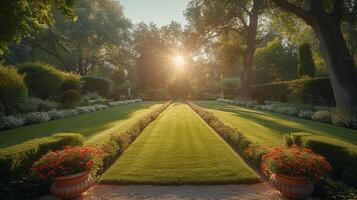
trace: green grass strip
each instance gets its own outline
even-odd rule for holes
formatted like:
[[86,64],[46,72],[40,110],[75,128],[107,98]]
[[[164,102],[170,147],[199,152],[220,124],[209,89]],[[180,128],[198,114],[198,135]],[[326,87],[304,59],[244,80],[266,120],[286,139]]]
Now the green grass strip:
[[64,119],[55,120],[40,124],[23,127],[19,128],[0,131],[0,148],[24,142],[28,140],[40,137],[49,136],[55,133],[62,132],[81,133],[89,139],[85,142],[89,144],[93,144],[105,142],[109,137],[112,132],[120,130],[125,131],[125,128],[130,127],[132,123],[135,123],[140,117],[144,116],[162,104],[157,102],[141,102],[134,104],[114,107],[91,113],[84,114]]
[[355,130],[335,126],[313,121],[280,114],[255,110],[227,104],[215,101],[196,101],[195,103],[213,113],[226,124],[234,128],[246,136],[248,140],[252,141],[264,146],[271,146],[282,145],[283,134],[294,132],[305,132],[317,135],[331,137],[331,139],[337,139],[352,144],[357,145],[357,131]]
[[120,157],[103,175],[100,181],[101,183],[120,184],[158,184],[162,185],[179,184],[217,184],[240,183],[254,183],[260,181],[259,176],[245,164],[243,160],[219,137],[188,105],[180,103],[174,103],[158,117],[155,121],[151,123]]

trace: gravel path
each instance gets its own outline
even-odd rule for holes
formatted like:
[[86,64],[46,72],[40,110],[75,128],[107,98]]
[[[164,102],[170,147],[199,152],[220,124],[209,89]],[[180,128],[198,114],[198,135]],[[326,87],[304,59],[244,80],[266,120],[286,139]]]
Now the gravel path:
[[259,183],[261,184],[241,185],[209,185],[195,186],[191,185],[175,186],[164,186],[142,185],[127,185],[123,186],[105,185],[96,185],[89,190],[88,195],[84,200],[133,200],[142,199],[151,200],[158,199],[179,200],[208,199],[212,200],[214,199],[237,200],[237,199],[244,200],[258,200],[278,199],[276,192],[268,183]]

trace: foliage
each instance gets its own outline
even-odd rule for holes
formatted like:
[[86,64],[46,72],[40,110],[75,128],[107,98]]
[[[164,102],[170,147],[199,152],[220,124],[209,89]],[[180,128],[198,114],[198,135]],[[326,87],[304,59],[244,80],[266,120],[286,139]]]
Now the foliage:
[[64,81],[63,82],[61,86],[61,89],[63,92],[67,90],[76,90],[81,91],[82,87],[82,83],[77,79],[68,79]]
[[322,110],[316,112],[312,115],[312,119],[316,121],[324,122],[325,123],[331,123],[332,121],[332,113],[328,111]]
[[315,66],[312,55],[311,48],[310,44],[306,43],[304,43],[299,46],[298,61],[298,73],[299,77],[307,76],[312,77],[314,77],[316,71]]
[[[57,66],[61,69],[83,75],[85,75],[96,70],[104,69],[108,69],[112,70],[112,66],[132,66],[132,53],[130,50],[132,44],[130,40],[130,32],[131,24],[128,18],[124,17],[123,8],[118,1],[114,0],[100,1],[102,0],[76,0],[73,9],[73,13],[77,16],[75,21],[67,19],[57,10],[52,10],[48,13],[53,17],[55,22],[49,26],[42,27],[39,31],[31,33],[20,45],[14,45],[10,50],[11,57],[6,61],[15,63],[22,62],[22,60],[40,60]],[[23,55],[27,55],[23,59]]]
[[23,76],[18,74],[16,69],[14,67],[6,66],[1,63],[0,64],[0,101],[3,107],[3,112],[8,115],[14,113],[14,112],[25,100],[27,96],[27,88],[23,79]]
[[46,122],[50,120],[51,120],[51,119],[47,113],[45,112],[31,112],[33,113],[29,113],[22,116],[25,121],[25,124],[28,125],[36,124]]
[[82,76],[83,84],[83,88],[84,92],[96,92],[100,95],[105,97],[109,97],[111,95],[112,91],[112,81],[106,78],[97,76],[84,76],[83,78]]
[[53,98],[57,97],[61,92],[61,87],[63,82],[67,80],[75,81],[79,81],[78,76],[68,73],[61,71],[50,65],[38,62],[26,62],[28,63],[23,63],[17,66],[19,73],[24,74],[26,83],[29,89],[29,95],[37,97],[43,99]]
[[357,118],[356,114],[352,113],[349,111],[344,110],[340,110],[338,111],[332,115],[332,123],[339,126],[355,129],[357,129]]
[[12,116],[3,116],[1,117],[0,118],[0,130],[7,129],[15,128],[16,127],[20,127],[24,125],[25,125],[25,120],[22,118],[20,118]]
[[32,165],[34,161],[38,160],[41,156],[45,154],[50,150],[57,150],[61,149],[65,146],[75,146],[83,144],[83,136],[79,134],[69,133],[59,133],[48,137],[44,137],[31,140],[25,142],[20,144],[0,149],[0,162],[1,166],[0,173],[4,180],[10,179],[14,177],[21,177],[21,176],[29,173],[29,170]]
[[218,86],[220,89],[229,90],[238,90],[241,84],[240,79],[241,78],[226,78],[222,79],[218,84]]
[[346,200],[357,199],[357,189],[356,189],[341,182],[335,181],[334,180],[330,178],[320,180],[315,187],[314,191],[315,195],[316,195],[323,199],[328,200]]
[[53,15],[51,14],[52,10],[57,9],[61,10],[61,13],[74,18],[74,14],[72,8],[75,1],[73,0],[64,0],[40,1],[20,0],[15,1],[2,1],[0,5],[0,21],[1,27],[7,27],[1,29],[0,34],[0,54],[3,54],[7,47],[9,43],[18,42],[24,37],[28,34],[35,30],[38,30],[42,27],[53,23]]
[[329,161],[333,169],[332,177],[339,179],[351,185],[357,185],[357,170],[356,172],[357,166],[357,148],[351,144],[335,138],[331,138],[323,136],[309,136],[305,137],[302,137],[302,146],[310,148],[315,152],[326,157]]
[[270,150],[267,154],[263,155],[261,167],[263,172],[268,176],[272,173],[275,173],[280,175],[297,176],[303,176],[308,178],[311,180],[315,180],[325,176],[328,173],[332,171],[332,169],[325,157],[319,155],[314,153],[311,149],[304,148],[300,148],[293,144],[290,148],[282,147],[275,147]]
[[111,77],[111,78],[115,84],[121,84],[125,82],[126,78],[126,71],[120,68],[112,72]]
[[188,98],[192,91],[192,87],[189,80],[186,78],[179,78],[169,84],[167,89],[170,96],[174,98]]
[[270,151],[270,147],[254,145],[249,145],[244,151],[244,156],[245,156],[255,164],[256,166],[260,166],[260,165],[262,161],[262,157]]
[[254,84],[260,84],[281,81],[293,80],[297,78],[297,57],[292,46],[283,46],[281,40],[276,36],[272,41],[268,42],[265,46],[257,49],[254,57],[253,80]]
[[253,87],[252,96],[254,98],[262,97],[266,100],[285,102],[287,101],[294,102],[298,102],[306,104],[314,104],[333,105],[335,104],[334,95],[329,78],[317,78],[311,79],[307,78],[299,80],[288,81],[256,85]]
[[83,147],[66,147],[62,150],[56,151],[51,151],[46,154],[40,158],[40,160],[36,161],[31,169],[40,179],[52,179],[57,177],[66,176],[77,173],[84,172],[90,172],[97,171],[101,167],[102,157],[102,152],[94,147],[87,146]]
[[62,95],[62,101],[65,105],[69,106],[73,106],[73,105],[81,100],[81,98],[80,94],[78,90],[70,89],[65,91],[64,91]]

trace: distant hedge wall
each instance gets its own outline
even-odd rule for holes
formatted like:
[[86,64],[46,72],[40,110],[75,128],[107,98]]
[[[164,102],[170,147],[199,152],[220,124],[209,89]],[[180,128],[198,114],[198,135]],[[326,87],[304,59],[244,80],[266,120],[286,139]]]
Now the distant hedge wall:
[[273,101],[288,102],[310,103],[328,105],[335,105],[334,95],[330,81],[328,77],[322,77],[324,78],[304,79],[289,81],[279,82],[264,84],[257,85],[253,86],[252,92],[251,96],[255,99],[261,99]]

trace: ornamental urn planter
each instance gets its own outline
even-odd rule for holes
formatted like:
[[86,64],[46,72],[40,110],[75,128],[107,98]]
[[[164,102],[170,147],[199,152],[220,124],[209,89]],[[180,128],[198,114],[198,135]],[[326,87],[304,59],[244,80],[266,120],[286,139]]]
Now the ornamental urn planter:
[[306,199],[312,194],[313,190],[313,186],[312,184],[307,178],[303,177],[285,176],[287,175],[272,174],[270,178],[270,182],[273,186],[274,188],[278,190],[283,197],[293,199]]
[[53,195],[63,200],[67,200],[74,199],[78,200],[83,199],[86,195],[87,191],[94,183],[94,182],[91,176],[88,172],[83,172],[74,174],[71,175],[58,177],[53,179],[53,183],[51,187],[51,191]]

